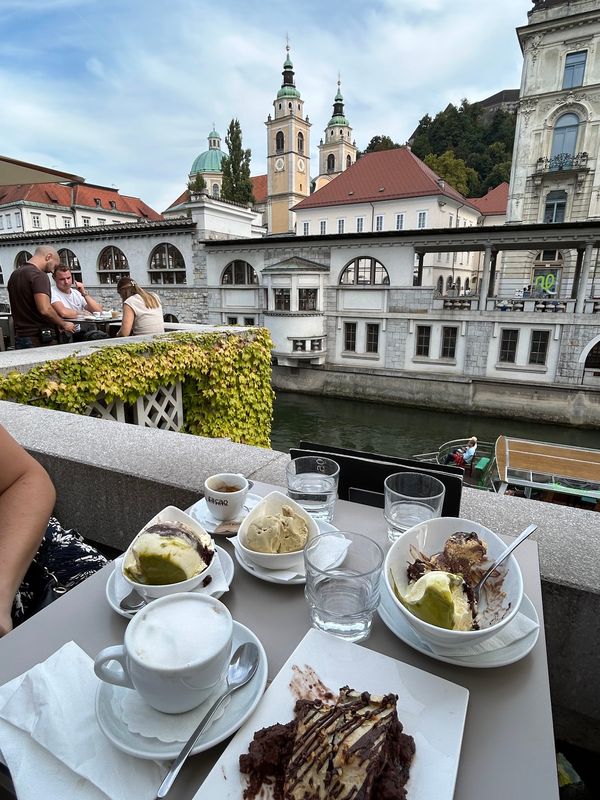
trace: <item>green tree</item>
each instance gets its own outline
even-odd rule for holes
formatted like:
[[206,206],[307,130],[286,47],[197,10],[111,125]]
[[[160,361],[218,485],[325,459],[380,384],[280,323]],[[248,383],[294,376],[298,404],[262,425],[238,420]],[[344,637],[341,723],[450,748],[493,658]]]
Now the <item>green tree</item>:
[[399,148],[401,145],[395,142],[388,135],[375,135],[370,141],[364,151],[357,151],[357,159],[363,155],[368,153]]
[[252,184],[250,176],[250,169],[251,149],[243,149],[242,142],[242,133],[240,123],[236,118],[231,120],[225,139],[229,154],[223,158],[222,163],[223,178],[221,192],[221,197],[225,200],[251,206],[255,201],[253,195]]
[[188,188],[191,194],[200,194],[206,191],[206,183],[204,179],[201,174],[197,173],[188,183]]
[[448,150],[439,157],[431,153],[426,156],[424,160],[427,165],[442,178],[458,191],[465,196],[473,196],[477,191],[479,187],[479,179],[476,171],[472,168],[467,166],[463,159],[456,158],[452,150]]

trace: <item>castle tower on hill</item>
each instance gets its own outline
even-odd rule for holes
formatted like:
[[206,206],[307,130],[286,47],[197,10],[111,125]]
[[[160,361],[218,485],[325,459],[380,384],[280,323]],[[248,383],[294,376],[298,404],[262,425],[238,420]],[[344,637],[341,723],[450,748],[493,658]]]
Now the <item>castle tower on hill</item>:
[[267,219],[268,229],[271,234],[293,234],[295,226],[295,215],[290,209],[310,194],[310,121],[303,116],[303,102],[295,83],[293,65],[289,57],[289,44],[286,48],[287,53],[283,69],[283,82],[274,101],[274,116],[269,115],[266,122],[267,132],[267,192],[268,196],[267,211]]
[[321,139],[319,146],[319,176],[316,181],[316,191],[350,166],[356,161],[357,146],[352,139],[352,130],[344,112],[344,103],[340,87],[340,80],[338,80],[338,87],[333,106],[333,114],[325,130],[325,140]]

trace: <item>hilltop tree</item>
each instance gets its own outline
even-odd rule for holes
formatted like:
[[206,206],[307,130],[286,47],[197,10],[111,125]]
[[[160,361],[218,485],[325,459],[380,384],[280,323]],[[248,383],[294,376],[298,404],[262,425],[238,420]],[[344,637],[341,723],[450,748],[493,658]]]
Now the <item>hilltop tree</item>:
[[254,202],[250,170],[251,149],[243,149],[242,142],[242,133],[240,123],[236,118],[231,120],[225,139],[229,154],[223,158],[222,163],[223,179],[221,193],[221,197],[225,200],[251,206]]
[[479,184],[479,178],[477,172],[472,167],[468,167],[463,159],[456,158],[452,151],[448,150],[440,156],[436,156],[432,152],[425,157],[424,162],[436,173],[455,189],[465,196],[473,196],[473,193],[477,191]]
[[368,153],[399,148],[401,145],[395,142],[387,135],[375,135],[370,141],[365,150],[357,152],[357,158],[359,158],[363,155]]

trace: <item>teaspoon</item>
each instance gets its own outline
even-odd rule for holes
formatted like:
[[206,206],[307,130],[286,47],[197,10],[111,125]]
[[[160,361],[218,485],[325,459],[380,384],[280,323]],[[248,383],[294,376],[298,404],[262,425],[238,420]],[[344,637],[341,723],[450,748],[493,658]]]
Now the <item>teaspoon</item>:
[[126,612],[131,612],[138,611],[147,604],[147,600],[138,593],[134,588],[130,593],[123,598],[119,603],[119,607]]
[[165,797],[198,739],[212,719],[224,700],[237,689],[246,684],[255,674],[259,661],[259,649],[253,642],[246,642],[238,647],[232,657],[227,671],[226,682],[227,688],[218,698],[203,718],[186,743],[178,756],[172,764],[157,793],[157,799]]
[[481,589],[486,581],[495,570],[516,548],[536,530],[538,526],[535,524],[531,524],[508,546],[492,564],[487,570],[479,581],[472,589],[476,601],[479,602]]

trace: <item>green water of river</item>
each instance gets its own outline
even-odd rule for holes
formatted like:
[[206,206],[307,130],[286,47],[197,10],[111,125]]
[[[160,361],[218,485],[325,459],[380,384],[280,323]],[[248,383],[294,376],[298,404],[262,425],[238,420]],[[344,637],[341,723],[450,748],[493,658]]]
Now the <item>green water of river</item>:
[[444,441],[476,435],[481,441],[495,441],[500,434],[536,440],[600,449],[600,429],[586,430],[564,426],[532,423],[494,417],[484,417],[474,414],[457,414],[318,396],[279,392],[275,400],[272,439],[272,449],[285,452],[303,440],[392,455],[407,456],[436,450]]

